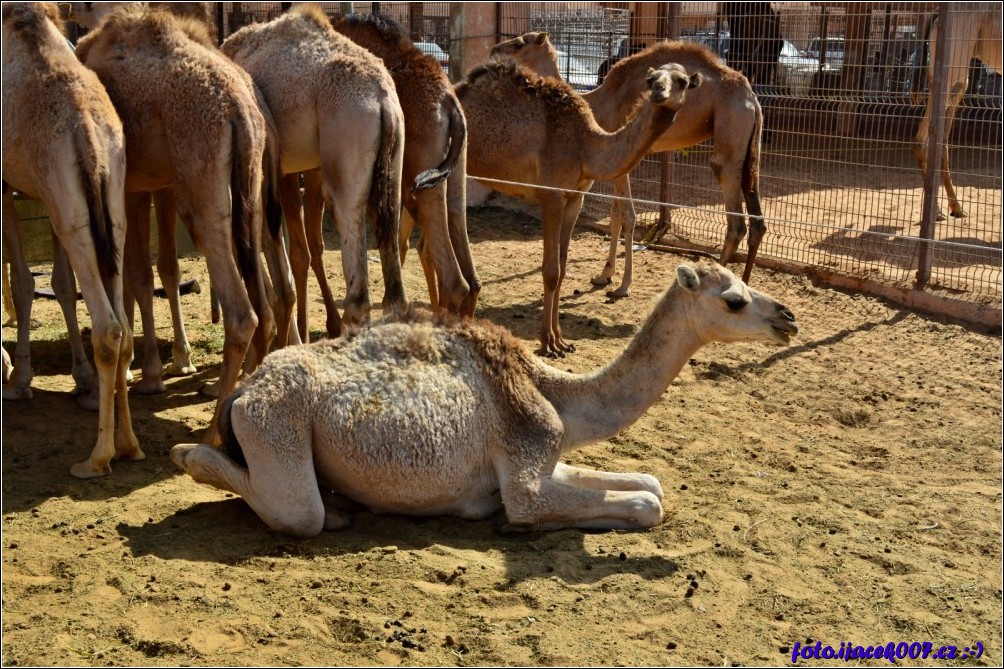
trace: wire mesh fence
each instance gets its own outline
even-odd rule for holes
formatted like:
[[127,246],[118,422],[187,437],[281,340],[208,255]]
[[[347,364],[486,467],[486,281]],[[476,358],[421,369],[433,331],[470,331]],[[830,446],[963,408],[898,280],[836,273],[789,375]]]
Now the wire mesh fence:
[[[926,291],[999,307],[1001,303],[1001,142],[1000,5],[996,3],[950,3],[945,27],[935,20],[942,3],[588,3],[493,3],[497,41],[531,30],[546,30],[559,51],[559,71],[573,86],[583,91],[595,89],[610,66],[645,46],[670,36],[702,44],[748,77],[764,112],[759,191],[769,229],[758,256],[899,286],[921,285]],[[715,139],[644,160],[631,176],[640,223],[667,223],[668,237],[717,251],[727,228],[722,190],[708,167]],[[408,28],[414,41],[438,45],[445,53],[460,36],[450,34],[451,3],[327,3],[320,3],[333,18],[351,4],[353,11],[386,13]],[[250,21],[269,20],[290,3],[217,3],[222,37]],[[948,158],[959,203],[951,203],[936,173],[927,189],[917,154],[929,162],[940,148]],[[602,219],[610,213],[609,198],[588,196],[583,214]],[[935,194],[946,219],[935,222],[924,204],[925,191]],[[928,101],[941,95],[950,114],[936,113],[924,122]],[[918,129],[929,126],[935,150],[918,142]],[[950,128],[944,141],[935,129],[939,115]],[[612,194],[610,183],[596,183],[593,193]],[[938,61],[937,37],[946,44]],[[641,203],[661,200],[668,206]]]

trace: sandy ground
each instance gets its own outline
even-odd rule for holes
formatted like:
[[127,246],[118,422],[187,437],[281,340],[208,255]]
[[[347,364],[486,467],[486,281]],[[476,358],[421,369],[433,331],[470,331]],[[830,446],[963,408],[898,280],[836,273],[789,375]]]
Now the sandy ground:
[[[178,471],[167,456],[174,443],[198,440],[214,406],[197,391],[218,373],[223,330],[210,324],[207,293],[182,298],[199,371],[194,377],[171,379],[163,396],[131,398],[135,429],[149,458],[141,463],[118,463],[109,478],[77,482],[67,470],[93,447],[97,417],[79,409],[70,395],[69,353],[55,302],[37,300],[33,336],[34,400],[3,404],[3,665],[712,665],[789,664],[795,644],[868,645],[915,642],[957,646],[957,659],[902,660],[897,664],[998,666],[1002,656],[1001,336],[912,313],[870,298],[815,287],[806,279],[758,270],[753,282],[796,312],[803,332],[789,349],[758,344],[714,345],[701,350],[641,421],[611,440],[567,455],[576,466],[654,473],[667,491],[663,524],[642,532],[561,531],[513,536],[497,533],[498,519],[481,522],[356,514],[352,528],[300,542],[268,530],[240,499],[199,485]],[[614,303],[588,283],[602,266],[606,242],[583,228],[573,240],[562,306],[563,328],[579,350],[556,365],[588,371],[613,358],[637,329],[655,295],[672,281],[681,258],[649,251],[638,253],[631,297]],[[539,222],[488,207],[473,213],[469,226],[484,287],[478,315],[506,326],[534,347],[541,309]],[[405,266],[411,297],[426,299],[419,266],[413,256]],[[169,356],[171,331],[164,301],[159,299],[161,353]],[[206,283],[203,262],[186,258],[183,273]],[[335,285],[340,284],[337,251],[325,258]],[[311,297],[313,331],[322,328],[319,298]],[[980,642],[982,657],[961,658]]]

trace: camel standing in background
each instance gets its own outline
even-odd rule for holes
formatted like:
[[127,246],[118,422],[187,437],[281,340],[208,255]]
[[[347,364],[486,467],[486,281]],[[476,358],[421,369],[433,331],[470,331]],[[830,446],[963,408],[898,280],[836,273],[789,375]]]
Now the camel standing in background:
[[[220,375],[219,396],[224,399],[233,389],[252,338],[257,362],[267,353],[274,319],[267,299],[259,254],[263,157],[266,143],[266,125],[246,76],[216,49],[203,22],[140,6],[126,5],[117,9],[79,43],[76,55],[99,75],[123,119],[126,132],[127,162],[126,192],[144,193],[172,186],[180,215],[192,231],[195,244],[206,257],[211,280],[221,300],[225,330],[224,359]],[[130,277],[138,300],[152,300],[152,274],[146,261],[142,275]],[[148,354],[144,361],[144,377],[153,361],[160,367],[153,324],[144,323]],[[206,438],[207,443],[218,443],[219,401]],[[148,257],[148,250],[131,244],[127,253]]]
[[[78,279],[92,323],[91,335],[100,392],[97,442],[88,460],[72,465],[70,474],[81,479],[109,474],[111,458],[142,460],[145,456],[132,429],[125,374],[132,356],[132,335],[124,312],[120,266],[126,224],[123,198],[126,166],[124,129],[108,95],[95,74],[81,65],[67,43],[55,5],[36,3],[4,3],[2,10],[3,116],[3,234],[11,255],[18,320],[18,339],[11,382],[14,396],[30,397],[31,366],[28,336],[34,282],[21,251],[20,235],[12,188],[44,201],[57,241]],[[116,406],[120,417],[116,434],[114,413]]]
[[[406,305],[398,247],[404,136],[404,119],[392,79],[378,58],[334,31],[319,5],[300,5],[268,23],[249,25],[230,36],[222,46],[223,52],[251,74],[272,113],[278,129],[283,198],[283,207],[290,238],[290,253],[297,295],[297,327],[304,341],[309,339],[305,294],[311,255],[301,212],[296,175],[320,168],[321,190],[341,234],[343,274],[348,288],[343,304],[346,319],[353,323],[367,320],[370,310],[366,240],[366,222],[369,213],[373,220],[385,286],[384,309]],[[338,335],[341,326],[331,293],[322,277],[318,277],[328,312],[328,336]]]
[[562,454],[612,437],[638,420],[662,395],[695,352],[710,342],[767,341],[786,345],[799,330],[793,313],[770,297],[748,287],[723,266],[678,266],[676,283],[664,292],[645,322],[621,355],[601,369],[581,375],[557,370],[534,356],[509,331],[483,320],[420,316],[385,321],[345,338],[285,349],[272,355],[227,404],[223,418],[230,426],[223,449],[181,443],[171,450],[171,459],[197,481],[240,495],[269,527],[300,538],[347,526],[351,519],[344,511],[325,505],[324,489],[349,498],[375,511],[423,516],[448,514],[478,521],[504,509],[509,530],[547,530],[564,528],[637,529],[655,526],[663,519],[662,488],[657,478],[645,473],[613,473],[576,467],[561,463]]
[[[940,174],[949,200],[950,215],[954,217],[964,217],[968,215],[958,198],[950,171],[950,161],[948,144],[957,109],[965,95],[968,85],[970,60],[976,58],[998,73],[1002,74],[1002,13],[1000,3],[975,2],[971,3],[952,3],[950,9],[951,14],[950,39],[947,48],[947,93],[944,131],[941,139],[943,146]],[[918,129],[913,150],[923,178],[926,179],[932,105],[931,96],[928,92],[924,113]],[[929,54],[935,55],[939,36],[939,25],[936,19],[929,24]],[[934,57],[924,67],[929,82],[934,80]],[[938,209],[938,220],[945,220],[943,213]]]
[[[649,68],[672,62],[703,76],[703,85],[689,96],[676,121],[650,148],[653,153],[689,147],[712,138],[715,145],[710,167],[724,193],[728,227],[721,258],[723,265],[731,260],[747,230],[743,212],[744,201],[749,215],[750,231],[743,281],[749,281],[756,254],[766,230],[759,195],[760,148],[763,119],[760,105],[747,79],[703,46],[688,42],[670,41],[657,43],[617,63],[610,71],[600,87],[582,95],[600,126],[611,132],[626,123],[640,96],[645,95],[644,74]],[[621,285],[610,296],[622,297],[628,294],[633,272],[633,239],[636,217],[631,195],[630,176],[625,174],[613,181],[616,195],[627,200],[615,200],[610,214],[611,238],[608,258],[602,273],[592,280],[597,285],[608,285],[615,270],[618,239],[624,230],[625,266]],[[543,76],[559,78],[557,54],[546,33],[530,32],[493,47],[493,54],[509,56]]]
[[[701,84],[701,74],[690,75],[675,63],[650,72],[638,82],[651,92],[627,123],[614,133],[600,128],[582,97],[559,79],[544,79],[508,59],[490,61],[472,70],[456,89],[468,122],[469,141],[468,148],[469,173],[475,177],[516,183],[481,182],[491,189],[537,201],[541,205],[544,248],[542,270],[544,291],[540,354],[558,357],[575,349],[562,338],[558,307],[561,285],[565,275],[570,238],[582,206],[583,194],[596,179],[613,179],[630,172],[672,123],[688,92]],[[545,186],[540,189],[519,183]]]
[[[405,257],[412,225],[417,222],[422,233],[419,251],[433,309],[442,308],[465,315],[473,315],[481,284],[475,269],[468,238],[466,219],[466,121],[449,79],[437,61],[417,48],[400,25],[379,14],[346,16],[334,25],[334,29],[378,56],[391,73],[402,106],[405,122],[405,145],[403,175],[404,193],[400,238],[402,263]],[[311,247],[311,258],[321,251]]]

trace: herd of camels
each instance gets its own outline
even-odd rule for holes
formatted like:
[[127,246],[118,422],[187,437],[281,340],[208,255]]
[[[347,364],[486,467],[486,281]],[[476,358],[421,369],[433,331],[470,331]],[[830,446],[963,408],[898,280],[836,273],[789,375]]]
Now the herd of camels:
[[[556,77],[555,52],[545,34],[528,34],[496,46],[493,57],[454,87],[438,64],[414,47],[401,27],[378,16],[349,16],[333,25],[317,5],[298,5],[274,20],[242,28],[218,46],[207,3],[62,3],[90,30],[73,51],[54,3],[3,3],[3,236],[9,250],[18,336],[12,362],[4,351],[4,400],[31,398],[29,330],[33,281],[22,253],[12,191],[42,199],[53,225],[53,286],[67,321],[80,403],[98,410],[98,440],[89,458],[70,469],[78,479],[106,475],[112,459],[143,460],[126,401],[131,381],[133,304],[140,304],[145,351],[135,392],[156,393],[165,388],[153,323],[149,234],[151,198],[162,221],[178,216],[207,260],[211,284],[221,306],[225,337],[215,413],[201,445],[176,445],[171,458],[196,480],[241,494],[268,525],[301,537],[346,524],[347,517],[329,491],[377,511],[483,517],[504,507],[511,528],[647,527],[660,522],[662,489],[652,476],[587,471],[559,463],[561,452],[609,437],[636,420],[660,395],[696,349],[712,341],[789,341],[798,329],[791,311],[747,285],[764,226],[758,191],[761,110],[746,79],[702,47],[680,43],[659,44],[614,66],[601,88],[581,96]],[[596,179],[615,180],[618,193],[630,197],[629,173],[647,153],[692,145],[714,137],[712,168],[725,193],[729,225],[720,265],[682,266],[641,331],[615,362],[589,375],[554,371],[500,327],[472,318],[481,286],[466,233],[467,173],[493,180],[487,186],[538,201],[542,214],[544,295],[539,354],[554,357],[574,351],[558,325],[559,299],[571,235],[587,189]],[[174,234],[161,232],[157,267],[171,304],[175,338],[170,374],[194,372],[181,318]],[[346,290],[340,318],[322,266],[321,210],[326,205],[338,227]],[[409,308],[400,270],[415,223],[422,233],[418,251],[435,316]],[[304,347],[309,332],[303,295],[311,268],[322,285],[330,339]],[[372,224],[380,254],[385,318],[374,327],[356,327],[370,319],[366,234]],[[632,240],[635,215],[620,201],[612,214],[611,251],[597,284],[611,282],[620,229]],[[76,281],[92,320],[93,367],[85,357],[75,313]],[[742,282],[725,268],[746,232],[744,202],[752,228]],[[628,295],[632,269],[629,242],[619,295]]]

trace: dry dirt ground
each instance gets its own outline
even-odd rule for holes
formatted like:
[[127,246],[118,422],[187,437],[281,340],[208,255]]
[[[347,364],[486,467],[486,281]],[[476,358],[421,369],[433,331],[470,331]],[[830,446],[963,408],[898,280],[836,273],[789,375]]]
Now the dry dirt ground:
[[[498,519],[481,522],[357,514],[352,528],[300,542],[268,530],[240,499],[196,484],[168,460],[172,445],[199,439],[214,406],[197,392],[219,369],[222,329],[209,323],[207,293],[182,298],[200,372],[192,378],[171,379],[163,396],[131,398],[135,429],[149,458],[141,463],[118,463],[107,478],[82,482],[69,477],[69,465],[87,455],[96,439],[96,417],[79,409],[70,395],[69,354],[55,302],[36,301],[34,400],[3,404],[3,665],[755,665],[791,663],[794,644],[869,645],[918,641],[984,650],[981,658],[905,660],[896,664],[993,666],[1002,663],[1001,336],[918,314],[870,298],[817,287],[804,278],[757,270],[753,283],[793,309],[803,330],[791,348],[763,344],[713,345],[700,351],[659,401],[638,423],[613,439],[566,456],[576,466],[654,473],[666,491],[664,523],[648,531],[498,533]],[[655,295],[673,280],[680,256],[639,251],[631,297],[612,303],[588,281],[602,266],[606,243],[597,233],[580,228],[573,241],[562,306],[564,330],[579,350],[556,365],[588,371],[613,358],[637,329]],[[509,327],[530,345],[535,345],[541,306],[539,222],[487,207],[471,213],[471,235],[484,287],[478,315]],[[405,266],[411,297],[426,300],[418,262],[411,256]],[[161,355],[170,355],[170,325],[159,299]],[[183,273],[207,284],[203,261],[185,259]],[[337,251],[325,258],[336,286],[340,283]],[[311,297],[313,331],[321,329],[320,300]]]

